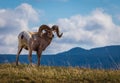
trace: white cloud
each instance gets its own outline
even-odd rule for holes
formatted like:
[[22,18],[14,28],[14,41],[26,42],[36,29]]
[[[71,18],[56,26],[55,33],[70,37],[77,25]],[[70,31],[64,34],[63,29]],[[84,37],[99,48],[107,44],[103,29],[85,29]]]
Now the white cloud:
[[[63,32],[63,37],[61,38],[60,39],[55,36],[55,37],[50,45],[46,50],[44,53],[48,53],[46,54],[53,53],[51,54],[56,53],[68,50],[74,47],[77,47],[90,48],[102,46],[111,45],[119,45],[120,43],[120,26],[115,24],[113,21],[112,16],[100,9],[96,9],[89,14],[85,16],[79,14],[77,15],[72,16],[69,18],[62,18],[57,20],[56,24],[58,24],[60,29],[60,32]],[[17,52],[17,34],[23,30],[29,30],[29,25],[32,23],[37,23],[35,22],[39,21],[39,14],[31,5],[24,3],[14,9],[0,9],[0,53],[15,53]],[[37,30],[39,26],[37,27],[34,26],[31,30],[31,31],[35,31]],[[47,24],[51,26],[54,24]],[[26,53],[26,51],[25,51],[21,53]],[[7,52],[6,51],[7,49]]]
[[[61,48],[62,47],[63,49],[54,49],[57,51],[64,51],[64,46],[65,47],[66,47],[65,49],[71,49],[69,48],[75,46],[80,47],[87,48],[87,49],[101,46],[112,45],[120,45],[120,26],[116,25],[113,21],[112,16],[106,13],[102,10],[101,9],[97,9],[95,10],[86,16],[78,15],[72,16],[69,18],[62,18],[57,21],[57,23],[60,27],[61,31],[64,33],[62,38],[60,41],[58,38],[60,46],[58,44],[57,48]],[[55,41],[57,40],[56,38]],[[68,46],[65,46],[66,45]]]
[[17,16],[17,18],[19,14],[19,17],[23,19],[31,22],[35,22],[39,21],[38,15],[38,11],[37,13],[36,10],[32,8],[32,6],[28,4],[24,3],[22,4],[15,9]]
[[29,30],[29,26],[31,23],[35,23],[39,21],[39,15],[37,11],[30,5],[26,3],[24,3],[20,5],[14,9],[0,9],[0,53],[16,53],[17,51],[17,36],[21,31],[25,30]]

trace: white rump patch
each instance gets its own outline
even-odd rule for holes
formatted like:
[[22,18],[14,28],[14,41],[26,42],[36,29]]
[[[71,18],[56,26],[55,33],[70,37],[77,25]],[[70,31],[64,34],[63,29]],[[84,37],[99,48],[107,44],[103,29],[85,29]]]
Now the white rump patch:
[[24,36],[26,40],[27,39],[28,42],[32,36],[31,35],[28,31],[24,31],[20,33],[18,37],[20,39],[23,34],[23,38]]

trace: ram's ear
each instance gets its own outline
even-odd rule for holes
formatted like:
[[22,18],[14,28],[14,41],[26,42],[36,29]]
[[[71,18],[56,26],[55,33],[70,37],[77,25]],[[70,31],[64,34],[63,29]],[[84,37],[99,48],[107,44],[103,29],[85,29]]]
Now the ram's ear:
[[52,27],[52,31],[56,32],[56,33],[59,38],[62,37],[63,33],[60,34],[59,27],[57,25],[53,25]]

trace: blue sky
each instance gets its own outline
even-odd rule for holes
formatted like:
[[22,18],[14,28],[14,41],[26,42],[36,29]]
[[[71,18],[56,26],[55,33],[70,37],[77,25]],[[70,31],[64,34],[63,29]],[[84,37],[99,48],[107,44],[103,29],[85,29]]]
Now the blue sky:
[[89,14],[89,13],[97,8],[101,8],[105,11],[112,15],[115,15],[120,13],[120,6],[119,8],[120,1],[118,0],[14,0],[8,1],[10,0],[3,0],[1,1],[0,2],[0,8],[11,8],[13,9],[19,5],[23,3],[27,3],[31,5],[31,6],[37,10],[43,11],[45,15],[43,15],[43,22],[55,22],[57,19],[62,18],[70,17],[70,16],[78,14],[84,15]]
[[[63,37],[60,39],[56,37],[54,38],[52,43],[44,53],[50,53],[52,54],[68,50],[74,47],[81,47],[87,49],[104,46],[111,45],[119,45],[120,43],[120,5],[119,7],[120,1],[118,0],[1,0],[0,3],[0,53],[6,53],[7,49],[9,51],[7,53],[11,53],[15,54],[17,50],[17,36],[19,32],[23,30],[36,31],[41,24],[46,24],[51,25],[55,24],[59,25],[60,29],[60,31],[64,33]],[[22,52],[26,54],[26,51]]]

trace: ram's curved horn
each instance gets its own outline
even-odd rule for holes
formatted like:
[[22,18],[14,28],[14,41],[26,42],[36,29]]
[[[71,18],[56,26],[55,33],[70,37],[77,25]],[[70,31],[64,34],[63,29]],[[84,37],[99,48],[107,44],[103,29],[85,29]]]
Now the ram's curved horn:
[[57,35],[59,38],[62,37],[63,33],[60,34],[59,29],[60,28],[56,25],[53,25],[52,27],[52,31],[55,31]]
[[45,30],[51,30],[49,26],[45,25],[41,25],[39,28],[38,32],[41,33],[43,30],[47,31]]
[[43,24],[43,25],[40,26],[38,30],[38,35],[39,33],[40,37],[42,36],[42,32],[43,30],[48,31],[46,30],[50,30],[52,29],[48,26]]

